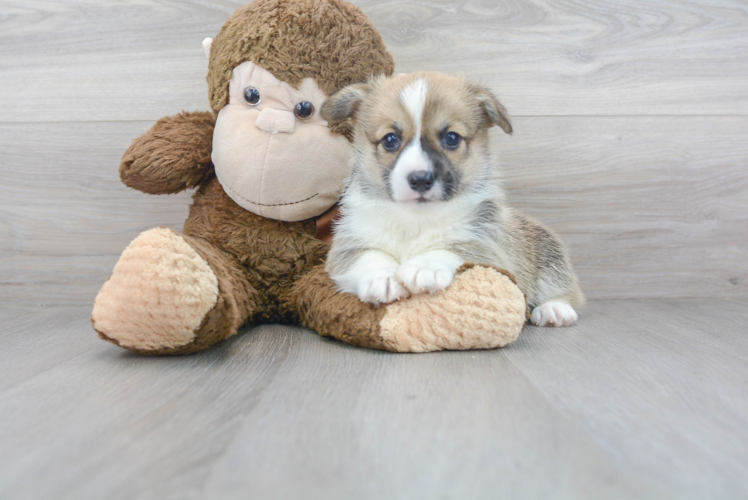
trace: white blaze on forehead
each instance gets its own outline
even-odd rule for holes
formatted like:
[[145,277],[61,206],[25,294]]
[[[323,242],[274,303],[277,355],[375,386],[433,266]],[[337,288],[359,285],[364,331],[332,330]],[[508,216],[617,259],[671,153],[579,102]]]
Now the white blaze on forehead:
[[415,171],[433,171],[433,165],[421,146],[422,119],[425,107],[428,88],[428,82],[423,79],[418,79],[401,90],[400,95],[401,101],[413,118],[416,125],[416,132],[411,142],[403,149],[389,178],[392,196],[395,201],[405,201],[417,199],[422,195],[411,189],[408,180],[408,175]]
[[415,137],[421,137],[422,119],[425,106],[428,89],[428,82],[424,79],[419,79],[411,83],[401,90],[400,95],[401,101],[408,110],[412,116],[416,125],[417,132]]

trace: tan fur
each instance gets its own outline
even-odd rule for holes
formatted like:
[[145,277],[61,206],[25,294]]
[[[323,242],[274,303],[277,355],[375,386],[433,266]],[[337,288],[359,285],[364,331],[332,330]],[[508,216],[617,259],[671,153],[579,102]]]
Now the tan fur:
[[152,350],[178,348],[194,341],[196,332],[207,312],[215,306],[218,296],[218,280],[208,264],[180,235],[166,228],[156,228],[144,232],[125,249],[111,276],[97,296],[92,314],[92,320],[95,330],[109,333],[107,339],[115,342],[122,347]]
[[508,272],[490,267],[465,264],[461,269],[450,288],[433,296],[422,295],[384,307],[375,306],[362,302],[354,295],[337,293],[333,282],[320,266],[302,278],[293,294],[289,298],[308,320],[307,326],[326,336],[330,336],[354,345],[398,352],[429,352],[441,350],[487,349],[503,346],[515,340],[524,327],[527,310],[525,298]]
[[489,349],[503,346],[515,340],[524,327],[527,308],[525,297],[509,275],[496,268],[467,265],[460,269],[454,281],[449,288],[434,295],[419,294],[406,301],[393,303],[380,322],[381,337],[401,352],[426,352],[440,350]]
[[[398,154],[386,152],[380,142],[388,132],[402,131],[402,144],[410,144],[416,131],[412,117],[397,97],[401,90],[416,80],[427,78],[429,86],[429,98],[426,103],[423,123],[425,136],[434,144],[439,144],[439,132],[449,123],[449,130],[470,138],[471,148],[487,149],[489,143],[488,128],[497,123],[491,116],[500,117],[500,123],[508,134],[512,131],[506,111],[489,92],[463,79],[432,72],[415,72],[395,76],[391,78],[376,77],[364,85],[356,85],[343,89],[334,95],[322,106],[322,116],[330,121],[343,120],[355,116],[355,125],[358,133],[354,135],[354,145],[361,158],[361,164],[371,168],[377,168],[377,172],[369,177],[381,190],[385,190],[384,174]],[[462,144],[457,150],[445,152],[452,162],[460,165],[462,171],[468,178],[475,176],[481,165],[481,157],[476,154],[467,156],[466,145]]]
[[552,274],[565,282],[565,293],[555,294],[551,297],[545,297],[546,300],[567,300],[571,306],[578,307],[584,305],[586,300],[572,268],[567,249],[558,235],[552,230],[535,219],[514,209],[503,206],[503,216],[499,220],[514,252],[511,256],[517,270],[517,279],[520,286],[528,294],[532,293],[534,299],[531,303],[531,307],[539,306],[537,283],[543,271],[543,260],[547,258],[546,254],[551,254],[558,259]]
[[[433,248],[447,250],[467,262],[481,262],[505,268],[516,275],[519,286],[527,295],[531,308],[551,300],[565,300],[575,307],[584,304],[584,297],[572,268],[567,250],[557,235],[537,221],[506,205],[497,175],[498,167],[490,157],[489,128],[496,124],[509,134],[512,129],[506,110],[490,92],[462,78],[427,72],[418,72],[386,78],[379,77],[336,93],[323,105],[322,115],[329,120],[355,118],[354,142],[357,155],[349,191],[355,191],[357,197],[371,201],[393,202],[390,174],[394,165],[418,132],[417,124],[403,97],[403,92],[422,79],[428,88],[420,124],[420,142],[432,148],[444,171],[458,180],[453,196],[469,206],[471,197],[477,199],[474,212],[464,216],[465,234],[443,241],[444,247]],[[344,195],[341,210],[343,216],[328,259],[327,270],[335,276],[343,276],[364,251],[381,250],[392,255],[391,250],[369,245],[345,222],[350,209]],[[445,131],[457,132],[463,139],[455,150],[447,149],[441,142]],[[386,151],[381,140],[392,131],[401,138],[399,150]],[[428,203],[452,203],[452,196],[447,194]]]

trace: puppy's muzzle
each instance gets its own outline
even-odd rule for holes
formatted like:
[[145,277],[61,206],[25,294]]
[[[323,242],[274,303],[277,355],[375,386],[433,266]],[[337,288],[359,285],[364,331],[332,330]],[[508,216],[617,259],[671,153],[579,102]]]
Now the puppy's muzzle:
[[433,172],[422,170],[414,171],[407,175],[407,180],[410,188],[419,193],[424,193],[433,187],[435,180],[435,176]]

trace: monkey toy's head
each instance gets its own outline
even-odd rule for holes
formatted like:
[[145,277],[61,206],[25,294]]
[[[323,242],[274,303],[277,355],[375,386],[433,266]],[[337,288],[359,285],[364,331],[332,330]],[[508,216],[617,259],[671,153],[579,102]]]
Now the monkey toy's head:
[[214,131],[212,158],[218,179],[228,196],[245,209],[262,216],[285,221],[299,221],[319,215],[336,203],[350,170],[352,152],[346,123],[329,124],[319,115],[324,99],[339,88],[381,74],[391,75],[394,68],[393,60],[375,27],[356,7],[342,0],[256,0],[232,15],[214,39],[205,39],[203,45],[209,60],[208,84],[211,106],[217,117]]

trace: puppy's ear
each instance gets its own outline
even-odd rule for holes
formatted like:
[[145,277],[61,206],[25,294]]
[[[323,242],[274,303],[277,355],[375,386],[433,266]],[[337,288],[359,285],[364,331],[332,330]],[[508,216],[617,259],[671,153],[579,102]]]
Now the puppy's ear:
[[474,93],[475,98],[483,109],[491,123],[500,126],[505,133],[512,134],[513,130],[506,110],[494,95],[486,89],[477,85],[472,85],[471,89]]
[[360,83],[347,86],[339,90],[328,98],[324,103],[320,111],[323,118],[329,122],[332,123],[351,118],[359,108],[364,99],[368,95],[370,88],[368,83]]

